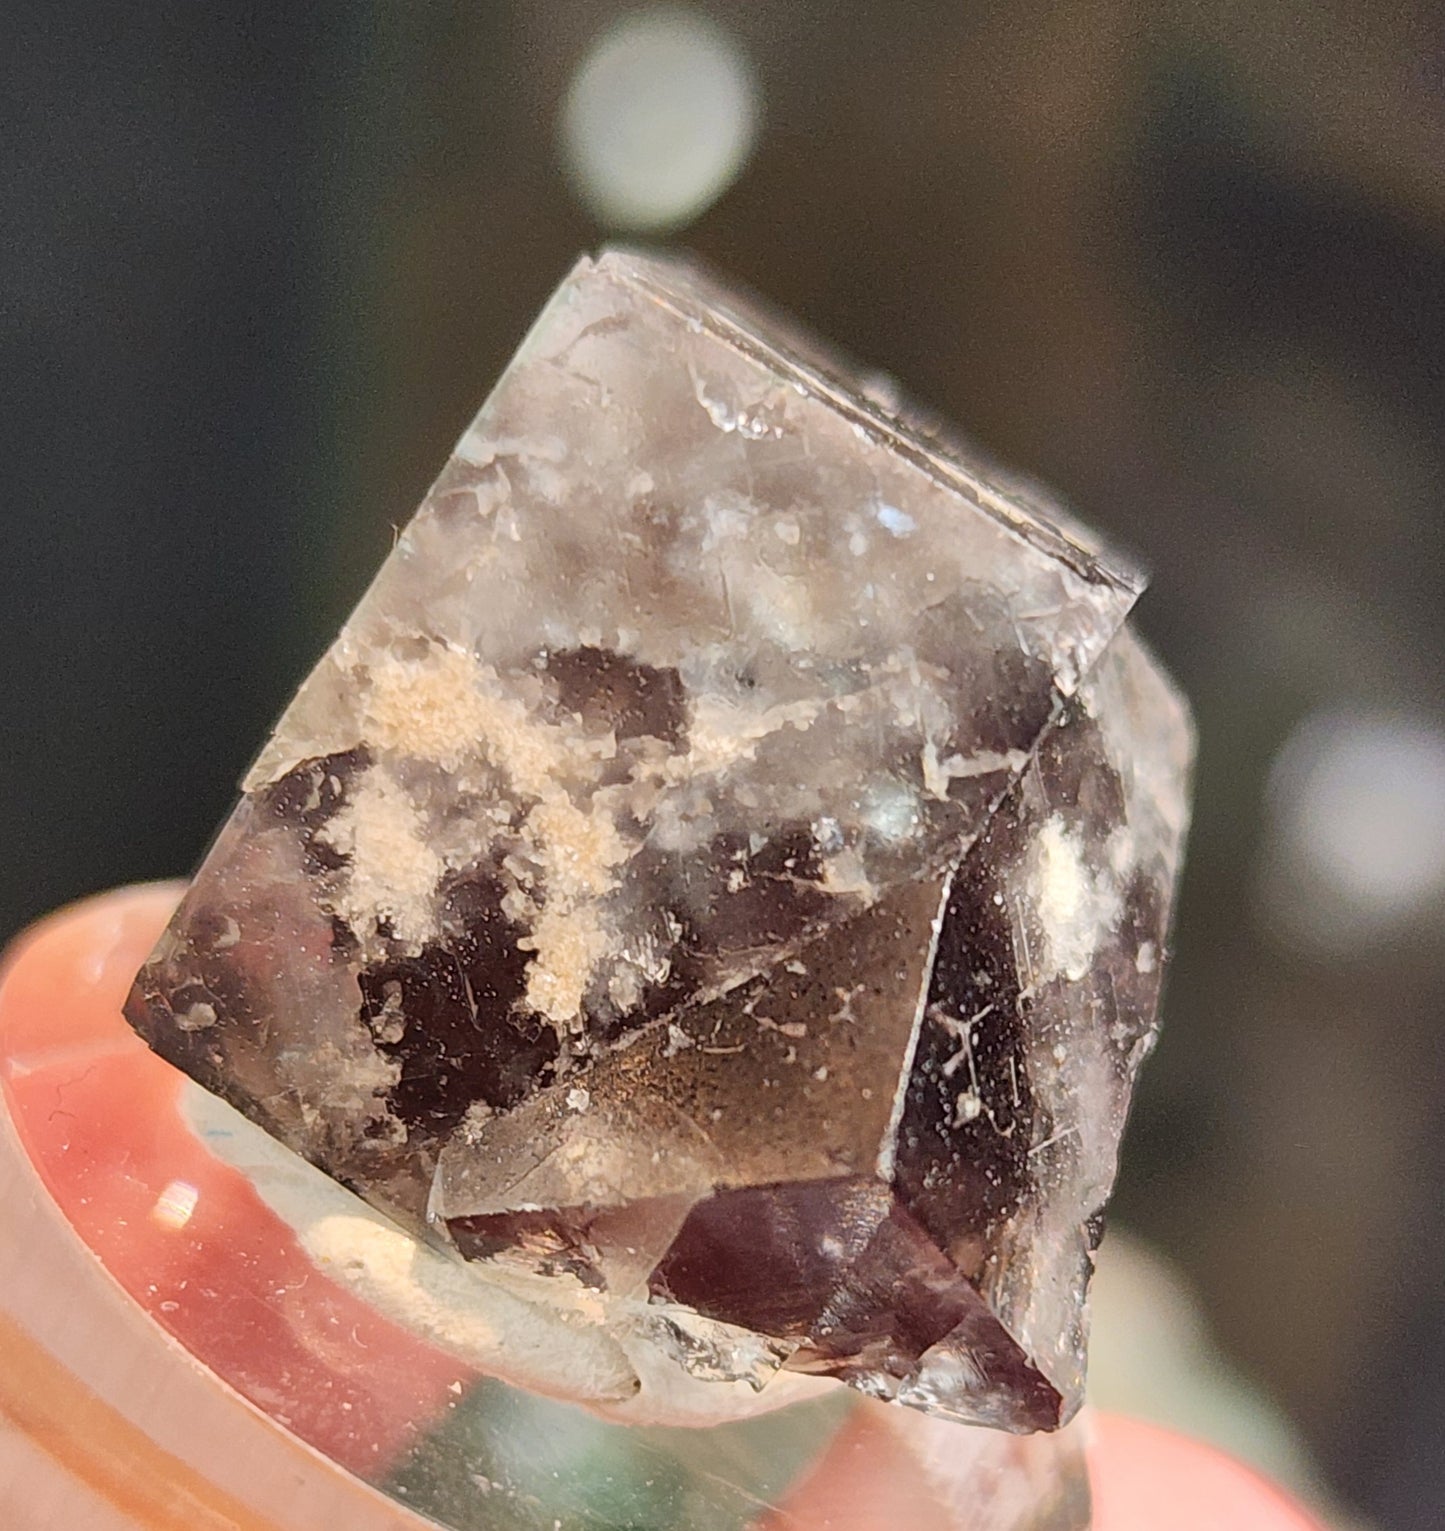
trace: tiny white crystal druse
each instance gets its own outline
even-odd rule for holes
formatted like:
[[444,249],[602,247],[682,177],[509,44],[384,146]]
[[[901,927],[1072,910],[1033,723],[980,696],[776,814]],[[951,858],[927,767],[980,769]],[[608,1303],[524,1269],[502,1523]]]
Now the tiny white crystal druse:
[[317,1250],[356,1234],[379,1302],[426,1301],[430,1331],[461,1333],[469,1283],[489,1290],[468,1333],[511,1325],[495,1364],[526,1353],[529,1380],[583,1328],[595,1333],[585,1391],[655,1416],[700,1420],[756,1410],[816,1377],[962,1421],[1028,1431],[1060,1425],[1082,1398],[1086,1284],[1134,1075],[1151,1041],[1186,811],[1191,735],[1185,704],[1124,624],[1140,582],[1033,503],[873,406],[799,341],[683,264],[609,251],[564,281],[347,624],[283,717],[128,1005],[131,1022],[161,1053],[385,1215],[318,1222]]

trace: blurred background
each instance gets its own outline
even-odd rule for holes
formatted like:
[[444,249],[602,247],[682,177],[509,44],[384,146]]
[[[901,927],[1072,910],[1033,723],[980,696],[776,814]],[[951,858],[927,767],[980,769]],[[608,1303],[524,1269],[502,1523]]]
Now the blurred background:
[[1216,1436],[1333,1505],[1338,1520],[1406,1531],[1445,1520],[1445,691],[1445,11],[1413,0],[1073,0],[732,0],[661,10],[595,0],[312,0],[307,5],[10,0],[0,21],[0,607],[4,732],[0,758],[0,932],[108,883],[184,873],[197,859],[275,713],[326,644],[546,295],[579,251],[621,235],[696,249],[955,421],[990,453],[1045,480],[1154,569],[1139,620],[1195,701],[1201,733],[1197,812],[1161,1045],[1138,1098],[1100,1300],[1099,1393]]

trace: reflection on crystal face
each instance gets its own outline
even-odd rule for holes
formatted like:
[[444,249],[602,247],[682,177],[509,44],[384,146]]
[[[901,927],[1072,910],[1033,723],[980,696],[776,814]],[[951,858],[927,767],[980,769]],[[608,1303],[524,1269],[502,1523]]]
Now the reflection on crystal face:
[[415,1235],[625,1339],[658,1417],[736,1413],[742,1395],[820,1376],[946,1417],[1025,1431],[1058,1426],[1082,1395],[1085,1286],[1135,1071],[1151,1039],[1183,825],[1191,739],[1183,703],[1123,624],[1138,582],[856,396],[689,268],[615,252],[579,266],[553,299],[348,623],[284,716],[127,1008],[132,1022],[160,1052]]

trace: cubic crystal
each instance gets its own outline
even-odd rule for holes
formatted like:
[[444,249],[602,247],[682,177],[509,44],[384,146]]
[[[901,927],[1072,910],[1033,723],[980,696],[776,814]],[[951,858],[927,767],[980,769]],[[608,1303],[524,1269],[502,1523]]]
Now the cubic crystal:
[[1019,491],[1000,488],[836,379],[828,365],[690,267],[615,251],[579,265],[553,298],[332,648],[282,718],[126,1010],[155,1049],[405,1227],[488,1270],[541,1273],[565,1302],[639,1330],[688,1378],[764,1386],[778,1370],[812,1373],[961,1420],[1032,1431],[1069,1418],[1082,1396],[1086,1283],[1135,1071],[1151,1040],[1185,814],[1191,739],[1185,705],[1123,623],[1140,583]]

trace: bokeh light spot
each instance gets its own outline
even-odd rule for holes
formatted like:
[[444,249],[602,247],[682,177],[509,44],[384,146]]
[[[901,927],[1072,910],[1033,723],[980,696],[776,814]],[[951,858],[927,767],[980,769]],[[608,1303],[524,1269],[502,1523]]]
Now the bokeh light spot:
[[1312,948],[1352,952],[1396,933],[1426,913],[1445,893],[1445,729],[1429,718],[1393,713],[1330,711],[1310,715],[1295,730],[1277,755],[1270,774],[1263,885],[1270,924],[1294,942]]
[[755,70],[736,38],[712,19],[685,8],[661,8],[629,13],[603,32],[580,61],[570,81],[558,124],[564,169],[580,198],[603,225],[620,230],[659,231],[684,225],[705,211],[731,184],[745,164],[758,132],[760,98]]

